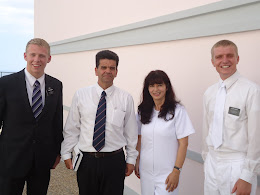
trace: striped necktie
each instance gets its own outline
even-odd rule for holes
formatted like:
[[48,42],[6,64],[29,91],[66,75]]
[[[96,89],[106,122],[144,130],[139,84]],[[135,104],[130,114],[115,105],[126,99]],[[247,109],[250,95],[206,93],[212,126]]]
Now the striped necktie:
[[34,117],[37,119],[37,118],[41,113],[43,108],[42,99],[41,89],[40,84],[38,80],[36,80],[34,84],[34,87],[32,97],[32,109]]
[[105,132],[106,114],[106,97],[105,99],[106,94],[104,90],[101,95],[101,97],[98,106],[96,114],[96,118],[95,122],[93,140],[93,146],[98,152],[104,147],[105,143]]

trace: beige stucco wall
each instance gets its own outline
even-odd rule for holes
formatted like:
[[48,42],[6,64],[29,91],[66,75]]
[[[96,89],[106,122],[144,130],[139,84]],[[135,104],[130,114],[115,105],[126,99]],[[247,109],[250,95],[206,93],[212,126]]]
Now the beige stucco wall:
[[[207,87],[218,81],[219,77],[212,65],[210,61],[210,50],[213,44],[219,40],[224,39],[229,39],[233,41],[238,45],[240,57],[238,68],[241,74],[252,80],[260,85],[259,68],[257,57],[260,50],[260,30],[254,31],[191,39],[133,46],[113,48],[111,49],[118,54],[120,59],[118,76],[115,80],[115,85],[127,91],[133,95],[136,108],[139,103],[143,80],[149,71],[157,69],[164,70],[169,76],[176,92],[177,96],[185,106],[196,130],[196,133],[190,137],[189,149],[201,153],[202,104],[202,96]],[[166,0],[162,5],[161,1],[153,0],[145,0],[141,2],[137,0],[126,2],[127,1],[113,0],[108,2],[88,1],[65,2],[60,0],[44,0],[46,1],[35,0],[35,37],[41,37],[50,42],[52,42],[111,28],[191,8],[210,3],[217,2],[212,0],[203,0],[199,1],[187,0],[188,1]],[[97,81],[94,71],[95,65],[95,54],[100,50],[94,50],[90,51],[65,54],[53,55],[51,63],[47,67],[46,72],[58,78],[63,82],[64,92],[64,105],[70,106],[73,95],[77,89],[91,85]],[[180,195],[195,194],[202,194],[203,188],[203,165],[188,159],[187,158],[182,175],[180,185]],[[133,175],[126,179],[126,185],[140,193],[140,189],[139,180]],[[260,195],[260,187],[256,193]]]
[[91,33],[116,27],[144,20],[192,8],[219,1],[220,0],[187,0],[183,1],[177,0],[164,0],[163,2],[158,0],[144,0],[140,1],[138,0],[124,1],[120,0],[100,1],[96,1],[78,0],[74,2],[61,0],[35,0],[35,36],[43,37],[50,42],[57,41],[73,37]]

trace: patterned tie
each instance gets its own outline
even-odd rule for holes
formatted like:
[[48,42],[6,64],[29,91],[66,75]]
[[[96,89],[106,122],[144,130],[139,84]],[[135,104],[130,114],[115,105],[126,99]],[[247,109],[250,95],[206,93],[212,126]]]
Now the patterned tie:
[[105,132],[106,114],[106,97],[105,99],[106,94],[104,90],[101,95],[101,97],[98,106],[96,116],[94,131],[93,140],[93,146],[98,152],[104,147],[105,143]]
[[34,87],[32,97],[32,107],[33,113],[35,118],[37,119],[37,118],[41,113],[43,108],[42,99],[41,89],[40,84],[38,80],[36,80],[34,84]]
[[222,143],[223,131],[223,121],[224,115],[223,117],[224,111],[225,102],[226,96],[226,87],[224,83],[223,82],[217,92],[215,105],[213,122],[212,126],[211,139],[213,145],[215,149],[219,147]]

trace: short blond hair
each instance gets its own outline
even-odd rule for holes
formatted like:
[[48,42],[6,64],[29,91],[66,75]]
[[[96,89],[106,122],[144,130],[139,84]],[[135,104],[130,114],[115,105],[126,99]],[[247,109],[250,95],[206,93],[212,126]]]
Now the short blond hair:
[[50,46],[44,39],[38,38],[34,38],[32,39],[28,42],[26,46],[26,51],[24,52],[27,52],[29,45],[33,44],[36,45],[43,47],[45,47],[47,49],[49,57],[50,55]]
[[219,41],[213,45],[212,49],[211,50],[211,57],[213,60],[214,54],[214,49],[221,46],[224,47],[230,46],[234,47],[237,57],[238,55],[238,49],[236,45],[236,44],[229,40],[221,40]]

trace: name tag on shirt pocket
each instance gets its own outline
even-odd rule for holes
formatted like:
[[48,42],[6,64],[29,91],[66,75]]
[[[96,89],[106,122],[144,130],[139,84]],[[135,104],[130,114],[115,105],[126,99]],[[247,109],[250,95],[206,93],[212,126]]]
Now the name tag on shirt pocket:
[[240,109],[232,107],[229,107],[229,109],[228,114],[235,115],[235,116],[239,116],[240,112]]
[[117,126],[120,127],[124,124],[123,123],[125,116],[125,111],[119,110],[120,109],[115,109],[113,113],[112,124]]

